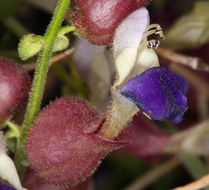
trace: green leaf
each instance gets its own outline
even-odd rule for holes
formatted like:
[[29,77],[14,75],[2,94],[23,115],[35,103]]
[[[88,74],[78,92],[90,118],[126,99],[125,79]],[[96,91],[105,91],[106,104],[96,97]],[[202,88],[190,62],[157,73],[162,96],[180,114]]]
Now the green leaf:
[[56,52],[64,50],[69,46],[69,39],[65,36],[60,35],[60,36],[57,37],[54,43],[53,48],[53,52]]
[[200,1],[196,2],[192,11],[178,19],[174,25],[165,33],[166,39],[163,43],[165,45],[173,49],[196,48],[197,48],[209,42],[209,2],[207,1]]
[[18,46],[19,55],[22,60],[27,60],[27,59],[32,57],[40,52],[44,45],[44,41],[42,36],[38,36],[33,34],[27,34],[29,35],[25,35],[21,40]]

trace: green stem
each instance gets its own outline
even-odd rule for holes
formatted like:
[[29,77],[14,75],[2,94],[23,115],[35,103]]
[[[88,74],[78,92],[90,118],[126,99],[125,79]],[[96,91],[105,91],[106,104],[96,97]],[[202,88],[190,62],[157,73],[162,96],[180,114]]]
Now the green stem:
[[199,179],[207,174],[208,174],[208,172],[206,168],[201,160],[198,156],[191,154],[185,154],[181,153],[183,154],[178,154],[177,157],[181,160],[183,164],[186,168],[193,178],[195,180]]
[[23,164],[26,163],[26,159],[25,144],[28,132],[33,123],[34,119],[39,111],[42,98],[46,79],[46,77],[48,70],[49,61],[52,54],[52,51],[53,45],[58,34],[59,29],[63,20],[68,7],[70,3],[70,0],[59,0],[52,19],[51,22],[48,27],[44,36],[44,39],[45,43],[44,47],[38,56],[37,67],[35,72],[29,99],[25,116],[23,123],[22,130],[22,135],[17,144],[17,151],[15,157],[15,161],[17,169],[21,178],[23,177],[26,166],[26,165]]

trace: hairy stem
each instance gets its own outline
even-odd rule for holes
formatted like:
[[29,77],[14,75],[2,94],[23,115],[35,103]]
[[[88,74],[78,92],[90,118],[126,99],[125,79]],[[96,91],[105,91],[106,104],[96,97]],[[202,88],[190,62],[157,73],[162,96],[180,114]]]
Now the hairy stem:
[[59,30],[62,22],[64,18],[65,14],[70,2],[70,0],[59,0],[50,24],[49,25],[44,36],[44,40],[45,44],[44,47],[40,53],[38,57],[37,66],[34,77],[31,90],[26,112],[22,128],[22,134],[19,140],[18,139],[17,150],[15,157],[15,162],[20,176],[22,179],[27,164],[25,165],[27,158],[26,160],[25,144],[28,132],[33,123],[34,119],[39,111],[42,98],[48,69],[49,61],[52,54],[52,49]]

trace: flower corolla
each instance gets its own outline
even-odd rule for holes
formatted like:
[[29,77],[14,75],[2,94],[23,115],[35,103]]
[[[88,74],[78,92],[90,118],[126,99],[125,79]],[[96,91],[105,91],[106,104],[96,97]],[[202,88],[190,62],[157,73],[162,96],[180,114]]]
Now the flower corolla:
[[164,38],[161,27],[156,24],[149,25],[150,21],[148,10],[144,6],[131,14],[120,24],[116,31],[113,42],[113,55],[115,59],[116,71],[117,74],[115,84],[114,82],[114,87],[121,86],[124,82],[133,77],[154,66],[159,66],[159,61],[157,56],[153,48],[157,48],[159,44],[159,40],[148,40],[147,37],[153,34],[159,35],[161,39]]
[[115,35],[113,43],[113,53],[115,60],[117,76],[113,87],[124,96],[140,108],[147,116],[157,120],[163,121],[168,119],[176,124],[181,121],[184,113],[187,109],[187,99],[185,95],[188,89],[188,83],[184,78],[162,67],[160,67],[158,58],[153,48],[157,48],[159,44],[159,40],[148,40],[149,36],[154,34],[163,39],[164,37],[161,27],[156,24],[149,25],[149,15],[146,8],[143,7],[130,14],[117,29]]

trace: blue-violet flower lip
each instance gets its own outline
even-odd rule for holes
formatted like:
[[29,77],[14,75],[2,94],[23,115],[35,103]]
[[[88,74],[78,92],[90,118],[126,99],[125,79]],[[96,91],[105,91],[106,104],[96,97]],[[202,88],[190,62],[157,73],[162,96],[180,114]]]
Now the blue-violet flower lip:
[[0,183],[0,189],[3,190],[17,190],[12,187],[10,187],[6,185]]
[[133,78],[128,81],[121,87],[118,90],[121,94],[137,105],[141,110],[149,115],[152,119],[157,120],[163,121],[169,119],[172,123],[178,124],[183,118],[184,113],[188,109],[187,104],[187,99],[185,95],[188,90],[188,84],[186,80],[181,76],[172,72],[167,69],[163,67],[152,67],[139,75]]

